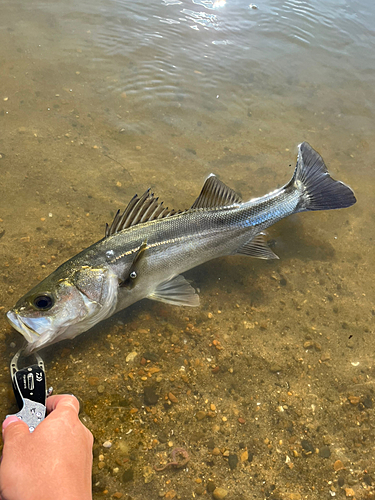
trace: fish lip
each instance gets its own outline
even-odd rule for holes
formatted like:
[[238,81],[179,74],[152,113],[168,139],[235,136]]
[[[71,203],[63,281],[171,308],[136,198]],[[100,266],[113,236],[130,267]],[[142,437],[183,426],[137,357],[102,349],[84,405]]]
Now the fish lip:
[[40,337],[40,334],[24,322],[22,320],[18,314],[14,311],[11,310],[7,312],[7,318],[12,327],[24,336],[28,343],[32,343],[36,341],[36,339]]

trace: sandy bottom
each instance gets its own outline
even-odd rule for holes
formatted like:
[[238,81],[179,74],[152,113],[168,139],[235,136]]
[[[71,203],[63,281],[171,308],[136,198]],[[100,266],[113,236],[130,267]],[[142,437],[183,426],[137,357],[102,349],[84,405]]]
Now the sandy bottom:
[[[153,103],[140,106],[124,93],[103,93],[104,84],[117,78],[114,67],[99,74],[72,40],[62,61],[54,60],[64,42],[52,38],[53,25],[42,22],[46,39],[27,46],[22,29],[31,41],[33,36],[32,26],[1,33],[0,166],[0,310],[4,313],[29,289],[67,259],[104,236],[104,225],[133,195],[151,187],[168,206],[182,209],[191,205],[209,172],[214,172],[245,199],[264,194],[290,180],[298,143],[306,139],[323,155],[334,177],[351,184],[359,200],[356,206],[339,212],[302,214],[288,218],[269,230],[269,238],[280,261],[265,262],[239,256],[213,261],[185,274],[200,291],[201,305],[195,309],[173,307],[144,300],[75,339],[42,350],[48,381],[56,393],[75,393],[81,402],[81,419],[94,435],[93,499],[120,498],[124,500],[214,498],[230,500],[283,499],[375,498],[374,330],[374,239],[373,170],[375,135],[371,112],[360,108],[355,100],[367,87],[328,88],[296,81],[297,94],[276,95],[277,82],[255,85],[248,106],[241,111],[215,103],[202,103],[199,114],[184,107],[184,101],[177,100],[171,113]],[[0,415],[17,412],[8,374],[10,359],[22,344],[22,337],[9,326],[4,316],[0,320]]]

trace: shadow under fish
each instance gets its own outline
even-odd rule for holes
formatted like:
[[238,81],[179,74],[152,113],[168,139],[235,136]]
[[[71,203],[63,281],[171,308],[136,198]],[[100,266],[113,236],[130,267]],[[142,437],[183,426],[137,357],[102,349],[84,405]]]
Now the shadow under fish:
[[276,222],[292,214],[305,211],[326,210],[349,207],[357,201],[353,192],[345,183],[332,179],[320,155],[307,142],[299,145],[297,163],[292,179],[284,186],[264,196],[244,202],[239,195],[212,174],[207,178],[199,195],[190,209],[183,211],[168,210],[148,189],[141,197],[134,196],[123,213],[117,212],[111,224],[106,226],[105,237],[67,261],[20,299],[7,315],[11,325],[23,335],[27,342],[26,352],[30,353],[61,340],[73,338],[119,311],[144,298],[182,306],[199,306],[199,297],[195,290],[180,274],[214,258],[231,255],[244,255],[265,259],[274,259],[278,258],[268,245],[263,231]]

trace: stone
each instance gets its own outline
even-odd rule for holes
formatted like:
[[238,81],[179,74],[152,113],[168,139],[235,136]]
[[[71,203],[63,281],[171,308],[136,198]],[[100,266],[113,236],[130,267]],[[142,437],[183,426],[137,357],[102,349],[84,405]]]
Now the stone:
[[211,480],[210,479],[207,483],[207,490],[210,494],[211,493],[216,489],[216,487],[215,483]]
[[213,492],[213,498],[216,500],[221,500],[225,498],[227,496],[228,492],[227,490],[223,488],[217,487]]
[[324,446],[319,449],[319,456],[323,458],[329,458],[331,454],[330,449],[328,446]]
[[152,467],[150,466],[146,466],[143,470],[143,475],[145,484],[147,484],[151,482],[154,478],[155,477],[155,473]]
[[177,402],[178,404],[178,400],[176,396],[171,392],[169,392],[168,395],[168,397],[171,402],[176,404]]
[[159,397],[156,393],[156,389],[155,386],[149,386],[144,388],[144,399],[146,406],[151,406],[157,404]]
[[306,440],[302,440],[301,443],[305,456],[313,454],[315,451],[313,444]]
[[134,473],[133,469],[130,468],[125,471],[122,476],[122,480],[125,484],[125,482],[129,482],[133,480],[134,478]]
[[170,490],[168,491],[167,491],[164,498],[168,500],[171,500],[175,498],[177,493],[176,492],[175,490]]
[[335,471],[337,472],[338,471],[344,469],[344,466],[341,460],[336,460],[333,466]]
[[131,352],[126,356],[125,361],[128,363],[134,361],[134,360],[138,354],[136,354],[138,353],[134,351],[132,352]]
[[230,454],[228,457],[228,463],[231,470],[234,470],[236,467],[238,463],[238,456],[235,454]]
[[361,397],[352,395],[348,397],[349,400],[351,404],[355,405],[359,404],[360,400],[360,398]]

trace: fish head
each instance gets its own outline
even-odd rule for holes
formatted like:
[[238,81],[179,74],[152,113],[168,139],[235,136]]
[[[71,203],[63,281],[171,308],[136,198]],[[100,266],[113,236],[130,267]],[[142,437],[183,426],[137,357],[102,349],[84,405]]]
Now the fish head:
[[31,353],[41,348],[61,340],[70,339],[87,330],[106,317],[111,315],[116,305],[118,282],[117,277],[107,269],[101,269],[84,266],[74,269],[68,269],[63,265],[23,296],[7,314],[8,321],[17,331],[23,335],[28,343],[25,349],[26,353]]

